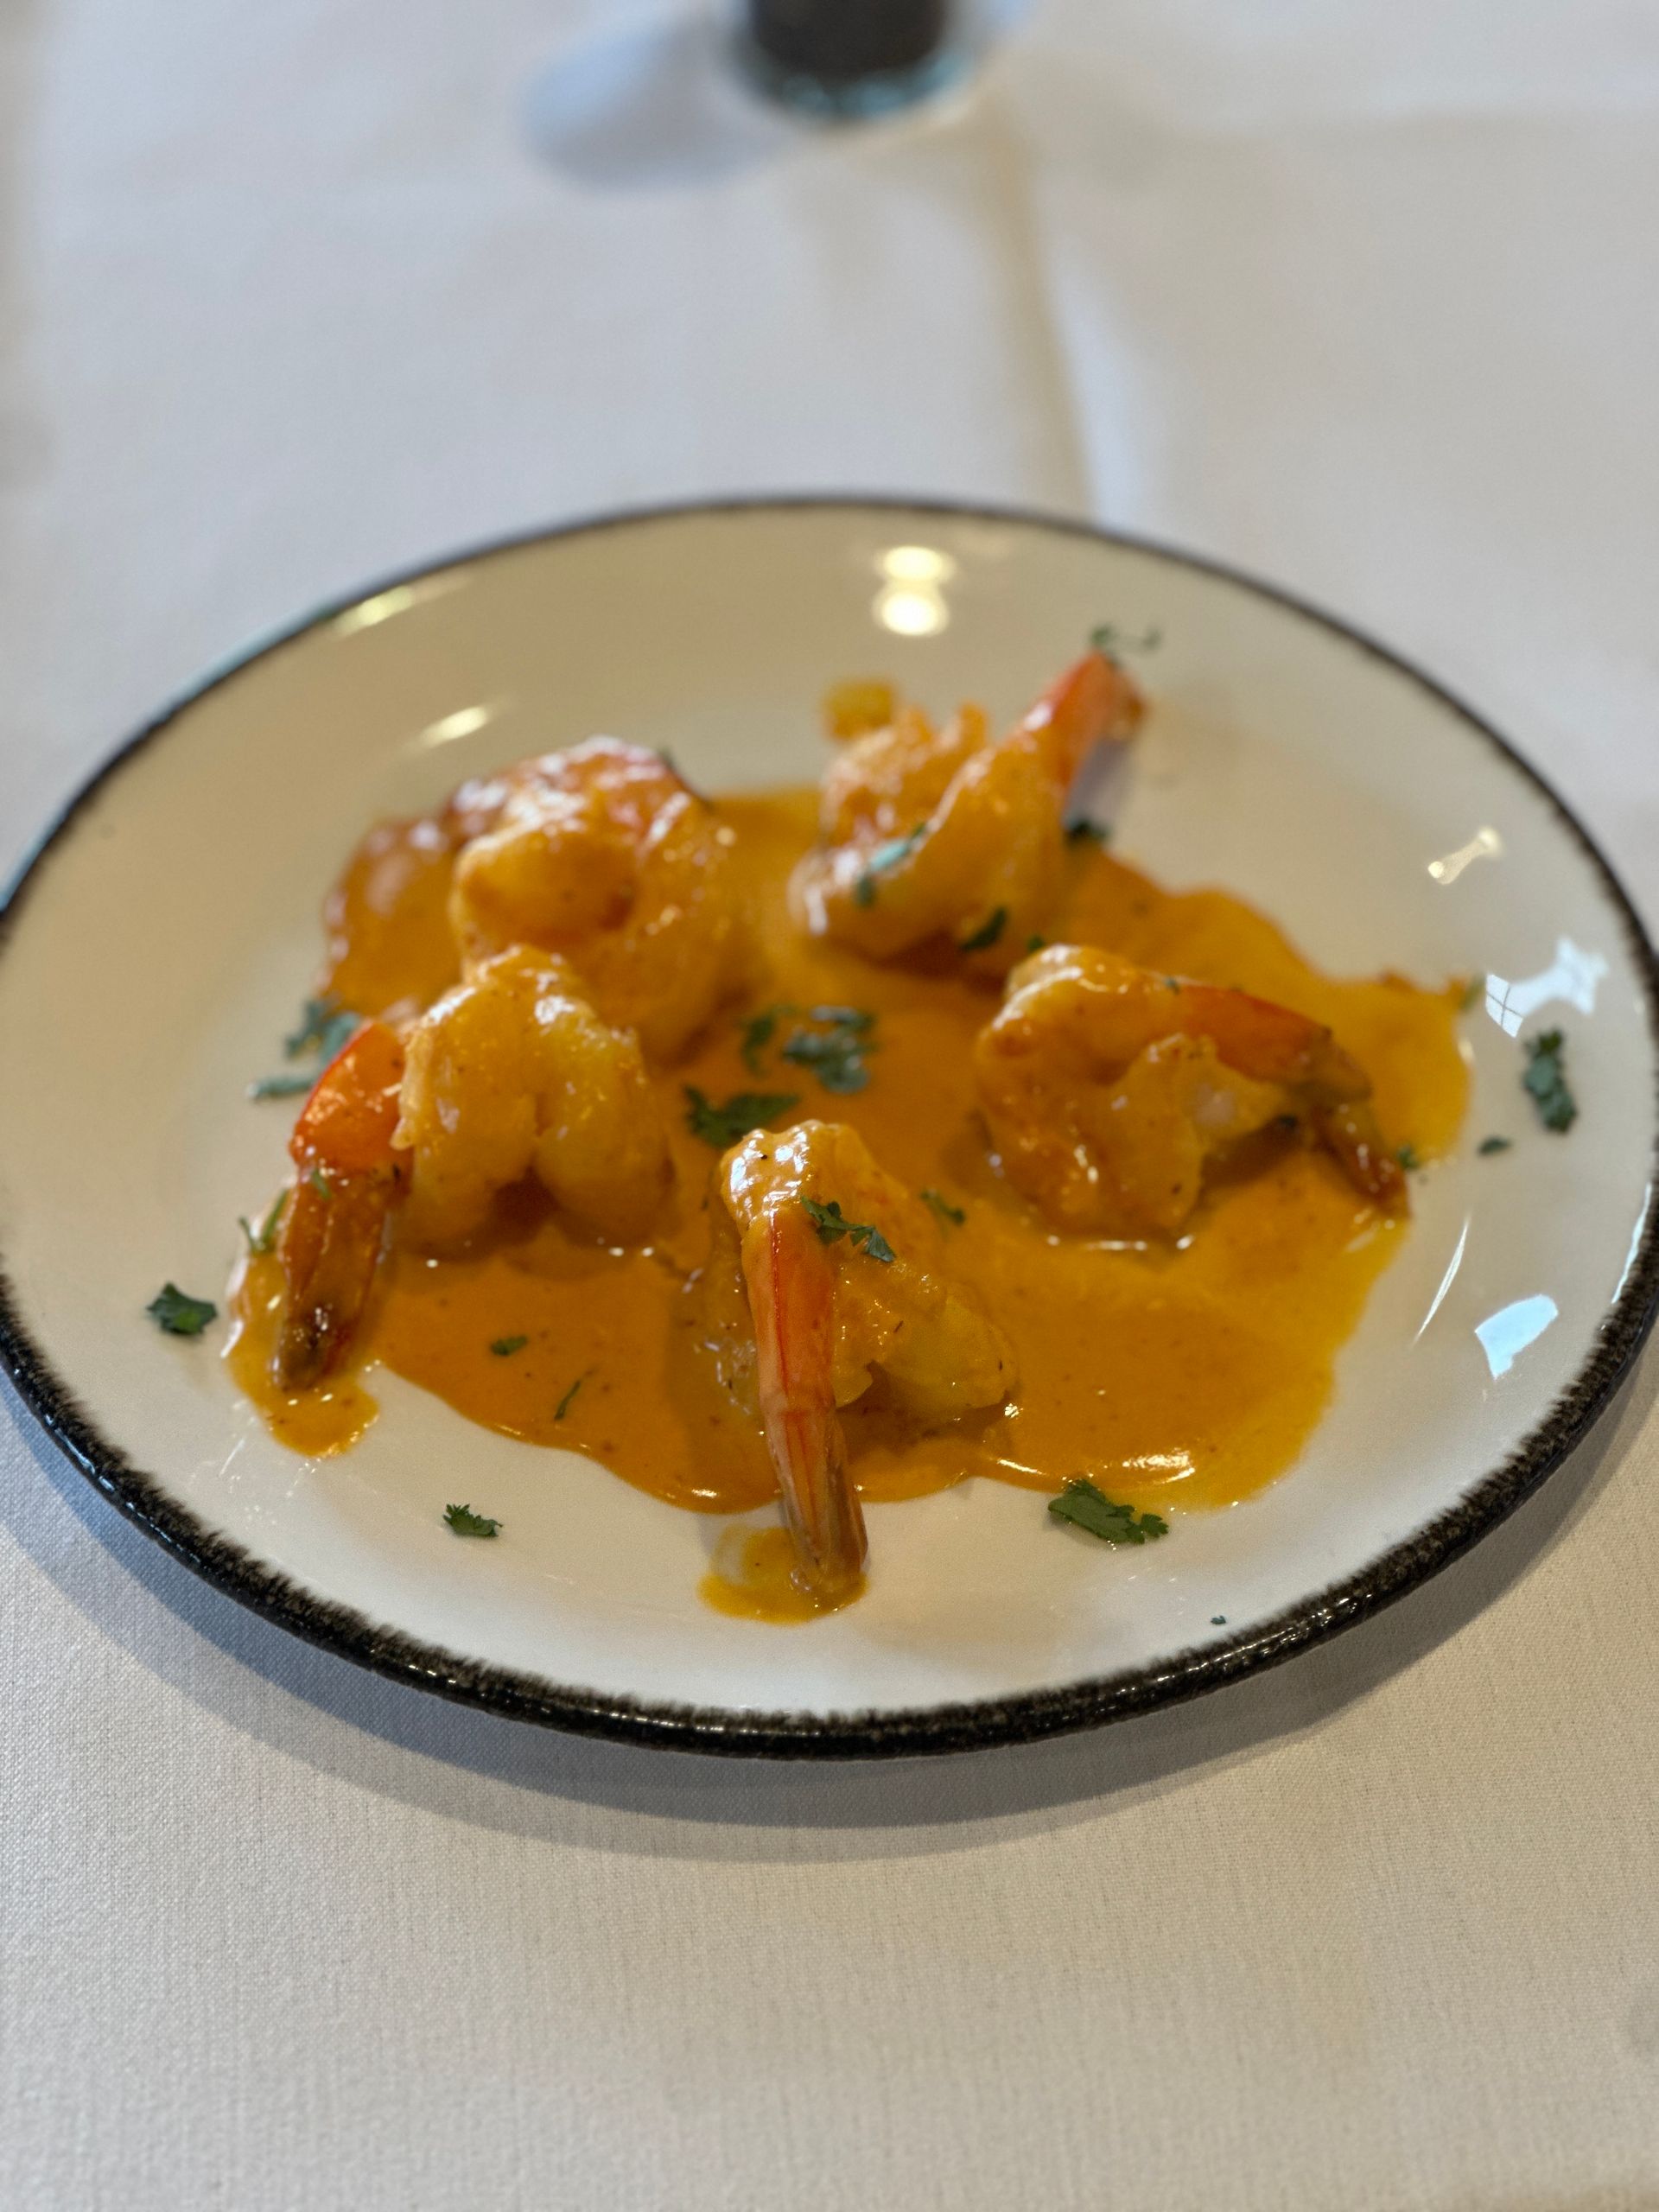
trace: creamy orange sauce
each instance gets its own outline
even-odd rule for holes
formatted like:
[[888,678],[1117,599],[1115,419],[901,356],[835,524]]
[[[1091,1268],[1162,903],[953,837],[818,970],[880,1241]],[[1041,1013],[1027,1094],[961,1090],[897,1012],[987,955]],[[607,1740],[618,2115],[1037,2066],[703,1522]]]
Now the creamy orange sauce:
[[[845,1120],[912,1190],[936,1189],[964,1214],[946,1249],[1011,1338],[1020,1371],[1016,1395],[995,1411],[919,1437],[862,1403],[845,1410],[850,1465],[866,1499],[902,1499],[981,1474],[1048,1491],[1081,1473],[1137,1507],[1218,1508],[1246,1497],[1287,1467],[1329,1401],[1335,1356],[1409,1224],[1379,1217],[1323,1154],[1274,1134],[1211,1189],[1178,1249],[1127,1249],[1058,1237],[1001,1179],[975,1106],[969,1047],[998,1001],[995,988],[921,965],[883,967],[793,929],[785,907],[786,875],[815,831],[815,792],[725,798],[767,965],[749,1001],[716,1020],[687,1063],[656,1078],[673,1138],[679,1195],[651,1250],[613,1252],[569,1235],[538,1198],[517,1202],[486,1243],[442,1260],[394,1246],[365,1332],[365,1352],[490,1428],[589,1454],[634,1484],[681,1507],[730,1514],[764,1505],[777,1490],[758,1427],[724,1395],[696,1347],[687,1281],[705,1250],[712,1151],[685,1128],[684,1085],[719,1101],[741,1090],[795,1092],[801,1116]],[[1171,893],[1090,842],[1068,848],[1065,909],[1052,936],[1107,945],[1147,966],[1251,990],[1325,1021],[1371,1077],[1384,1135],[1429,1160],[1454,1141],[1467,1089],[1455,1032],[1458,987],[1426,991],[1395,976],[1351,983],[1324,977],[1263,915],[1221,891]],[[359,849],[330,906],[331,991],[365,1014],[427,1001],[454,976],[440,925],[447,861],[385,830]],[[275,1262],[252,1260],[238,1290],[233,1370],[282,1440],[305,1452],[344,1448],[372,1415],[372,1401],[348,1377],[321,1403],[276,1396],[267,1374]],[[740,1056],[740,1017],[772,1001],[856,1005],[877,1015],[868,1089],[836,1096],[769,1050],[759,1076]],[[717,1563],[704,1593],[724,1609],[788,1618],[786,1546],[769,1538]]]

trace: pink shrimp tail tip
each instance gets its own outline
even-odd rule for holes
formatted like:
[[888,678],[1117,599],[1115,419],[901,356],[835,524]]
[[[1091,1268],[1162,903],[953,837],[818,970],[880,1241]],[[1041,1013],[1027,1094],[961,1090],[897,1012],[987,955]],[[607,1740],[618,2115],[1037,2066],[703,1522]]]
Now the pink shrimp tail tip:
[[757,1346],[759,1394],[768,1445],[777,1471],[784,1510],[804,1579],[826,1593],[842,1590],[862,1574],[868,1546],[861,1509],[846,1466],[844,1444],[833,1394],[835,1266],[804,1210],[788,1203],[769,1209],[744,1237],[743,1265]]
[[1093,649],[1066,669],[1026,715],[1022,728],[1039,741],[1056,782],[1067,788],[1089,753],[1100,742],[1124,742],[1133,735],[1145,712],[1145,697],[1126,670],[1103,652]]

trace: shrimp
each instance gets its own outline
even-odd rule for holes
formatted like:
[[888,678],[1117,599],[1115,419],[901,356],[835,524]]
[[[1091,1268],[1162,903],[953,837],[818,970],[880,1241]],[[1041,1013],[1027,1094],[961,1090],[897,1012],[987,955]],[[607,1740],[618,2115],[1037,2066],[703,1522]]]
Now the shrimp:
[[948,1280],[939,1227],[925,1205],[876,1163],[860,1136],[847,1125],[806,1121],[782,1135],[757,1130],[726,1154],[716,1171],[715,1243],[702,1283],[709,1337],[723,1378],[739,1398],[756,1398],[803,1580],[826,1596],[851,1591],[868,1554],[861,1509],[849,1472],[837,1408],[861,1397],[880,1375],[893,1401],[917,1421],[933,1426],[1001,1402],[1016,1380],[1011,1350],[970,1287]]
[[285,1293],[273,1369],[284,1390],[315,1388],[342,1363],[367,1304],[394,1205],[404,1208],[399,1226],[416,1242],[448,1244],[481,1228],[499,1192],[532,1172],[564,1215],[609,1241],[634,1243],[646,1233],[666,1194],[671,1173],[667,1141],[636,1039],[608,1027],[578,994],[570,969],[553,957],[521,948],[486,961],[400,1034],[381,1021],[365,1023],[320,1077],[297,1121],[289,1147],[298,1173],[283,1213],[276,1249]]
[[598,736],[571,749],[522,763],[499,778],[461,786],[444,811],[445,830],[459,846],[448,913],[464,960],[474,962],[518,945],[537,947],[567,958],[589,1004],[612,1027],[634,1029],[649,1059],[671,1061],[724,1001],[745,987],[753,961],[750,926],[734,887],[731,833],[658,753]]
[[285,1391],[312,1388],[338,1366],[356,1331],[372,1289],[390,1211],[406,1185],[406,1163],[396,1146],[399,1089],[404,1072],[404,1051],[394,1031],[373,1020],[360,1027],[321,1075],[297,1120],[289,1144],[297,1176],[284,1207],[276,1249],[286,1292],[273,1363],[276,1382]]
[[938,938],[952,938],[984,973],[1004,975],[1050,915],[1062,885],[1064,804],[1082,763],[1098,742],[1127,741],[1141,720],[1145,702],[1128,674],[1103,653],[1092,651],[1065,672],[1010,734],[988,742],[981,710],[968,707],[944,731],[935,733],[917,709],[904,709],[887,728],[853,739],[841,748],[823,779],[819,844],[798,862],[790,888],[795,918],[809,932],[842,940],[875,960],[892,960]]
[[604,1022],[584,997],[571,966],[553,957],[523,946],[482,961],[410,1029],[395,1142],[410,1154],[409,1229],[416,1241],[445,1245],[481,1227],[498,1192],[531,1172],[563,1212],[611,1243],[636,1243],[647,1232],[667,1193],[671,1172],[666,1137],[637,1039]]
[[980,1102],[1007,1178],[1058,1230],[1101,1235],[1174,1236],[1197,1205],[1207,1163],[1269,1124],[1308,1125],[1357,1190],[1390,1212],[1405,1206],[1404,1176],[1375,1128],[1367,1077],[1322,1025],[1238,990],[1157,975],[1094,947],[1052,946],[1025,961],[1009,977],[1004,1005],[977,1040],[974,1061]]

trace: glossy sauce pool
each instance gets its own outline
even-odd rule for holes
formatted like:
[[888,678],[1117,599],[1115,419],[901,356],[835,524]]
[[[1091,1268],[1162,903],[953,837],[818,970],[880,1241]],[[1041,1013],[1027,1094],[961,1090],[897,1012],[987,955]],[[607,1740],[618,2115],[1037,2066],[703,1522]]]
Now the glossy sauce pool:
[[[680,1507],[732,1514],[765,1504],[776,1487],[758,1428],[723,1393],[696,1347],[686,1283],[706,1249],[709,1177],[718,1155],[686,1128],[684,1086],[719,1101],[741,1090],[797,1093],[795,1113],[851,1122],[888,1170],[963,1213],[945,1234],[952,1266],[976,1287],[1014,1345],[1020,1385],[997,1411],[920,1436],[857,1404],[844,1412],[852,1471],[867,1500],[902,1499],[981,1474],[1046,1491],[1087,1474],[1114,1498],[1160,1510],[1220,1508],[1246,1497],[1287,1467],[1329,1400],[1335,1356],[1409,1224],[1386,1221],[1357,1197],[1326,1157],[1291,1139],[1264,1140],[1248,1163],[1211,1187],[1178,1249],[1128,1249],[1056,1236],[1001,1180],[975,1108],[969,1047],[998,1001],[995,989],[950,975],[879,966],[794,931],[785,902],[789,868],[813,836],[815,791],[722,799],[768,962],[749,1000],[715,1022],[687,1062],[658,1078],[677,1166],[677,1202],[650,1250],[616,1252],[568,1236],[537,1199],[509,1205],[488,1241],[461,1256],[438,1258],[393,1246],[365,1328],[363,1353],[500,1433],[588,1453],[633,1484]],[[1455,1139],[1467,1092],[1456,1031],[1459,987],[1427,991],[1394,977],[1347,983],[1322,976],[1255,909],[1218,891],[1170,894],[1087,841],[1069,848],[1065,917],[1055,937],[1103,944],[1152,968],[1248,989],[1325,1020],[1371,1076],[1384,1135],[1428,1160]],[[365,841],[331,903],[332,992],[365,1014],[429,1000],[454,976],[442,909],[449,862],[419,831],[391,827]],[[251,1260],[232,1293],[239,1326],[227,1357],[281,1440],[309,1453],[345,1448],[373,1415],[372,1396],[350,1376],[326,1400],[278,1395],[266,1370],[276,1290],[274,1261]],[[741,1015],[775,1001],[856,1006],[876,1015],[867,1089],[836,1096],[776,1054],[787,1020],[755,1070],[740,1054]],[[794,1618],[772,1550],[752,1545],[745,1568],[708,1592],[729,1610]]]

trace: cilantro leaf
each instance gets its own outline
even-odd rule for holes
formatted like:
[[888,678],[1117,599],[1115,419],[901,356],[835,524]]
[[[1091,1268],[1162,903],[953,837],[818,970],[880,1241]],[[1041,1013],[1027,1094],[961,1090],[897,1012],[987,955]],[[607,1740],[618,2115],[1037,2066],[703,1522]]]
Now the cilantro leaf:
[[871,1036],[877,1017],[869,1011],[854,1007],[825,1004],[804,1007],[784,1002],[762,1009],[740,1022],[741,1052],[752,1074],[763,1074],[760,1055],[772,1040],[779,1020],[791,1015],[814,1026],[794,1028],[779,1048],[780,1057],[813,1073],[826,1090],[840,1094],[852,1094],[865,1088],[870,1077],[862,1055],[875,1046]]
[[887,840],[873,849],[866,858],[863,868],[855,882],[853,891],[854,903],[867,907],[875,901],[878,877],[902,861],[927,835],[927,824],[922,822],[906,835]]
[[796,1030],[780,1048],[782,1058],[814,1073],[823,1088],[836,1094],[853,1094],[867,1087],[870,1075],[862,1056],[866,1045],[861,1035],[842,1027],[822,1032]]
[[1397,1147],[1395,1156],[1402,1169],[1407,1173],[1415,1172],[1422,1166],[1422,1161],[1414,1146],[1408,1141]]
[[700,1090],[687,1084],[683,1090],[688,1103],[685,1123],[693,1135],[715,1148],[724,1150],[753,1129],[766,1126],[773,1119],[799,1104],[798,1094],[737,1093],[720,1105],[710,1101]]
[[563,1421],[587,1376],[586,1372],[575,1379],[558,1402],[553,1417],[556,1422]]
[[1048,941],[1041,933],[1033,933],[1027,938],[1026,950],[1027,956],[1033,954],[1045,947]]
[[963,953],[971,953],[988,949],[995,944],[1001,935],[1007,918],[1007,906],[998,906],[982,924],[965,938],[958,942],[958,950]]
[[248,1085],[248,1096],[254,1101],[302,1095],[309,1091],[321,1073],[361,1027],[361,1018],[327,996],[305,1000],[299,1026],[283,1039],[283,1052],[289,1059],[313,1057],[316,1065],[311,1073],[297,1071],[274,1074],[257,1078]]
[[450,1503],[444,1508],[444,1520],[452,1531],[461,1537],[495,1538],[503,1524],[500,1520],[475,1513],[468,1504]]
[[942,1221],[956,1225],[962,1225],[966,1220],[965,1210],[953,1205],[938,1190],[931,1187],[925,1187],[918,1193],[921,1198]]
[[303,1004],[299,1026],[283,1039],[284,1054],[290,1058],[315,1052],[319,1049],[322,1030],[334,1014],[336,1003],[327,997],[307,998]]
[[1111,1501],[1092,1482],[1084,1478],[1070,1480],[1063,1492],[1048,1501],[1047,1510],[1052,1516],[1070,1523],[1105,1541],[1115,1544],[1140,1545],[1166,1535],[1167,1522],[1152,1513],[1137,1514],[1133,1507]]
[[218,1308],[213,1302],[188,1295],[168,1281],[144,1310],[165,1332],[185,1337],[197,1337],[217,1316]]
[[1511,1148],[1513,1140],[1500,1135],[1493,1135],[1484,1139],[1477,1148],[1479,1154],[1483,1156],[1498,1154]]
[[1111,623],[1103,623],[1091,629],[1090,641],[1094,649],[1109,658],[1117,659],[1126,653],[1146,653],[1157,650],[1162,640],[1161,629],[1151,626],[1139,637],[1129,636]]
[[741,1032],[740,1053],[750,1072],[758,1077],[764,1073],[758,1056],[771,1041],[780,1017],[796,1009],[781,1004],[760,1010],[752,1016],[740,1019],[738,1025]]
[[530,1340],[527,1335],[518,1334],[498,1338],[491,1341],[489,1350],[493,1356],[503,1358],[511,1357],[524,1348]]
[[1113,832],[1110,824],[1098,823],[1084,817],[1067,824],[1065,834],[1068,841],[1075,844],[1089,839],[1103,848],[1110,842]]
[[1522,1077],[1522,1085],[1531,1096],[1543,1126],[1556,1133],[1566,1133],[1578,1116],[1578,1109],[1564,1072],[1565,1039],[1562,1031],[1554,1028],[1525,1043],[1529,1062]]
[[286,1206],[289,1193],[286,1185],[277,1194],[256,1230],[245,1217],[238,1217],[238,1222],[244,1232],[251,1255],[262,1255],[269,1254],[274,1248],[276,1231]]
[[812,1221],[821,1242],[830,1245],[844,1236],[850,1239],[854,1248],[883,1264],[891,1263],[897,1255],[875,1225],[850,1223],[843,1217],[839,1202],[830,1201],[827,1205],[810,1198],[803,1198],[800,1202]]
[[313,1055],[323,1064],[332,1059],[360,1027],[360,1016],[340,1007],[337,1001],[327,996],[306,1000],[299,1027],[283,1039],[283,1051],[289,1059]]

